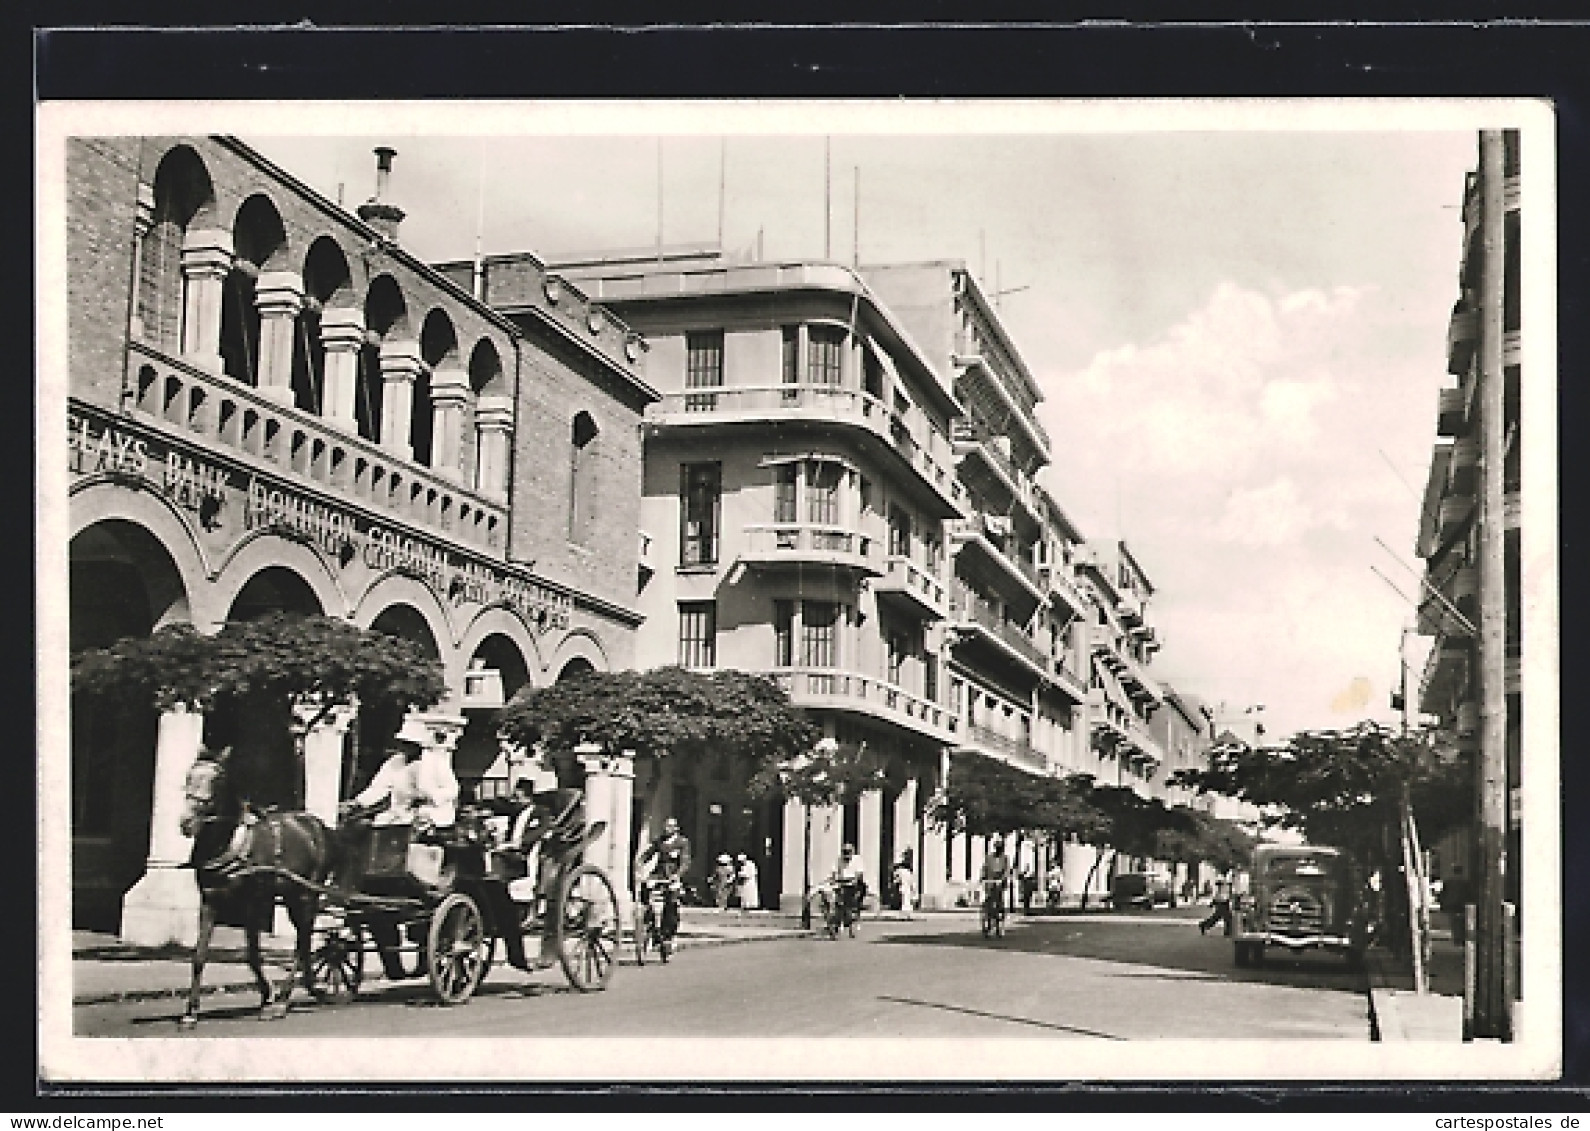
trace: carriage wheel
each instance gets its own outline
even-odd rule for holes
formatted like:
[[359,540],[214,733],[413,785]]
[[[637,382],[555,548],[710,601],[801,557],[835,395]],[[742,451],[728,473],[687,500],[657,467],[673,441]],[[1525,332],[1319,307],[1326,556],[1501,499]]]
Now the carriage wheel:
[[431,916],[425,955],[430,981],[437,996],[445,1004],[458,1004],[468,999],[485,976],[491,939],[486,934],[484,919],[476,902],[468,894],[454,893],[443,899]]
[[317,1000],[340,1004],[353,1000],[362,982],[364,965],[364,942],[361,924],[336,921],[327,928],[320,945],[311,954],[308,976],[309,988]]
[[562,877],[554,907],[555,943],[560,962],[571,985],[583,992],[604,989],[610,980],[619,945],[619,915],[616,894],[605,873],[595,865],[581,864]]

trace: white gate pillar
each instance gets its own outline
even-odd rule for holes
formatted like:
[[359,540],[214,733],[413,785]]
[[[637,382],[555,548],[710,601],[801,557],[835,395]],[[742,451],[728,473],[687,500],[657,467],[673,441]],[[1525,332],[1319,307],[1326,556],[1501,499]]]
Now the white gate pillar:
[[180,705],[160,715],[156,744],[148,858],[145,872],[123,899],[121,938],[136,945],[155,946],[177,943],[190,946],[196,941],[199,898],[193,871],[182,867],[191,852],[192,840],[179,831],[187,774],[200,752],[204,715]]

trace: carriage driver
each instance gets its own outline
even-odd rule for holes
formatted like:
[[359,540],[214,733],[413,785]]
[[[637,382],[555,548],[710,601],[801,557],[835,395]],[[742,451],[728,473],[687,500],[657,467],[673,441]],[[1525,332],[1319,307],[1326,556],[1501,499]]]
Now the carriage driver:
[[370,809],[385,802],[386,806],[371,822],[377,826],[412,825],[416,833],[451,828],[455,822],[459,785],[442,751],[425,751],[417,740],[399,735],[388,744],[388,757],[366,788],[353,798],[351,805],[360,809]]

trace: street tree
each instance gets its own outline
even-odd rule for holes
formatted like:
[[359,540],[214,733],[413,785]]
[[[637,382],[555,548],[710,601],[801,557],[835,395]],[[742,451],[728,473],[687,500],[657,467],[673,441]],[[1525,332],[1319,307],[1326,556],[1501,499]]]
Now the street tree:
[[803,928],[811,926],[811,816],[813,808],[845,804],[869,790],[881,788],[887,781],[887,762],[867,747],[865,741],[855,744],[843,744],[830,737],[818,738],[807,748],[765,761],[747,782],[747,794],[756,798],[778,795],[799,801],[803,808],[803,868],[801,918]]
[[215,635],[204,635],[187,625],[166,626],[147,637],[123,639],[107,648],[84,651],[73,660],[71,676],[74,693],[105,702],[167,710],[180,705],[217,721],[221,742],[233,746],[233,763],[244,791],[259,804],[301,805],[303,737],[338,707],[357,706],[393,718],[411,708],[431,706],[447,693],[440,665],[409,640],[359,628],[338,618],[275,612],[250,621],[228,623]]
[[[1311,843],[1343,849],[1366,869],[1393,876],[1409,857],[1398,830],[1417,813],[1417,826],[1429,840],[1468,820],[1472,801],[1472,760],[1443,747],[1436,731],[1416,731],[1405,735],[1369,720],[1347,729],[1298,732],[1281,745],[1253,747],[1238,743],[1213,747],[1206,767],[1173,774],[1172,784],[1236,797],[1260,808],[1266,824],[1296,829]],[[1382,890],[1390,897],[1384,917],[1398,921],[1408,914],[1407,894],[1398,883],[1387,883]],[[1399,946],[1402,932],[1393,929],[1388,936]]]

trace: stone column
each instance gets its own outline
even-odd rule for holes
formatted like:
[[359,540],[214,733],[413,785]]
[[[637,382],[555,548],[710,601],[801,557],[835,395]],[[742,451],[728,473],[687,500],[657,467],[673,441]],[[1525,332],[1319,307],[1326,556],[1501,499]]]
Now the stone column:
[[891,868],[906,848],[911,848],[912,868],[919,897],[921,892],[923,875],[923,863],[917,850],[919,829],[916,814],[917,780],[913,777],[906,780],[894,802],[895,843],[891,850],[889,864]]
[[261,273],[256,281],[255,300],[260,319],[258,390],[262,395],[279,404],[293,405],[294,395],[291,387],[298,313],[302,309],[304,291],[301,277],[294,272],[272,271]]
[[464,410],[471,393],[468,376],[465,371],[457,369],[439,369],[433,373],[431,381],[431,398],[433,407],[432,450],[432,467],[439,475],[453,482],[462,482],[463,476],[462,450]]
[[[779,907],[780,911],[787,914],[798,914],[801,907],[804,871],[805,806],[796,799],[787,799],[783,806],[783,852]],[[819,878],[814,872],[812,876],[814,886]]]
[[143,298],[145,291],[143,276],[143,266],[146,239],[153,226],[155,204],[152,187],[140,182],[136,191],[132,277],[134,294],[130,331],[133,338],[144,341],[148,335],[143,319]]
[[413,341],[387,341],[380,348],[380,359],[383,383],[382,414],[379,436],[380,446],[405,460],[412,460],[412,446],[410,441],[414,383],[423,367],[418,343]]
[[150,839],[145,873],[123,898],[122,939],[138,945],[157,946],[173,943],[191,945],[196,941],[199,900],[193,871],[181,867],[188,859],[193,841],[180,832],[186,776],[201,750],[203,715],[180,706],[161,715],[157,735],[150,826]]
[[[342,796],[342,776],[344,757],[344,738],[356,713],[356,708],[339,706],[333,709],[304,736],[304,808],[333,827],[337,821],[337,809]],[[295,706],[295,715],[300,726],[308,722],[319,712],[319,707],[309,704]]]
[[356,392],[360,352],[364,344],[365,327],[362,313],[352,309],[326,309],[321,316],[321,339],[324,350],[324,379],[322,415],[329,424],[351,435],[357,435]]
[[945,868],[948,849],[946,834],[943,829],[929,826],[923,834],[921,859],[917,863],[917,875],[921,905],[925,909],[941,908],[947,906]]
[[585,860],[603,869],[612,882],[619,901],[620,923],[628,923],[632,900],[629,879],[631,799],[633,795],[634,755],[632,751],[610,753],[590,745],[575,748],[585,775],[585,816],[589,824],[604,820],[608,827],[586,847]]
[[505,500],[507,495],[507,483],[509,439],[513,431],[513,404],[511,398],[504,396],[481,396],[476,404],[476,426],[479,436],[479,444],[476,471],[476,489],[482,494],[499,501]]
[[182,353],[189,362],[217,374],[221,373],[220,341],[224,284],[232,268],[233,246],[230,234],[220,230],[194,230],[186,233],[182,253],[182,270],[184,281],[182,333]]
[[862,863],[869,890],[869,901],[881,907],[887,873],[878,874],[881,851],[882,815],[883,798],[881,790],[873,789],[863,793],[859,800],[858,811],[858,841],[855,847]]

